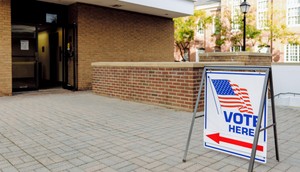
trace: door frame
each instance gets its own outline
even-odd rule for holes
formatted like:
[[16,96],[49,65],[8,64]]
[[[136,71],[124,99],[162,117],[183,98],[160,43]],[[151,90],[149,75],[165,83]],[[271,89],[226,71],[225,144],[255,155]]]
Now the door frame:
[[[67,89],[75,91],[78,90],[78,61],[77,40],[77,26],[76,22],[71,24],[67,24],[63,29],[63,66],[63,78],[63,83],[62,85],[64,89]],[[72,76],[73,83],[69,83],[71,82],[69,76],[69,63],[71,63],[72,68],[73,78]],[[70,41],[70,37],[71,35],[72,39]]]

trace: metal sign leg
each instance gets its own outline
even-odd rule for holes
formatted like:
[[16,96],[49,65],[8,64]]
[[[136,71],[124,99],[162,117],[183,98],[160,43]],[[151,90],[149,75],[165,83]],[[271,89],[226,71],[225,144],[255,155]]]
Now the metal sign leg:
[[183,162],[186,162],[187,153],[188,151],[190,142],[193,129],[195,119],[197,118],[196,115],[199,103],[202,90],[203,85],[205,81],[205,77],[206,69],[205,67],[202,74],[201,82],[199,86],[200,86],[199,89],[197,98],[194,110],[192,119],[190,128],[188,137],[185,150],[183,158]]
[[263,89],[260,104],[258,116],[257,126],[256,126],[254,138],[252,149],[251,156],[248,169],[248,172],[252,172],[253,170],[254,163],[256,154],[256,150],[258,142],[259,136],[261,125],[263,114],[264,102],[267,91],[267,84],[269,77],[269,70],[267,70],[265,79],[264,84],[265,87]]
[[274,95],[273,78],[271,70],[270,73],[270,86],[271,98],[272,114],[272,120],[274,125],[273,128],[274,136],[275,150],[276,156],[276,160],[279,161],[279,151],[278,146],[277,129],[277,125],[276,121],[275,108]]

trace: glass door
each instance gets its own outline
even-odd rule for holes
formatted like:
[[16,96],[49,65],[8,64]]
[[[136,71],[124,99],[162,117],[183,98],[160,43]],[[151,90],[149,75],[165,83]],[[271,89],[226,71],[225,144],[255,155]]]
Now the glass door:
[[63,67],[63,88],[73,90],[77,90],[77,28],[76,24],[71,24],[64,28],[64,48]]
[[12,79],[13,91],[18,91],[38,89],[38,66],[36,58],[37,48],[36,46],[37,44],[36,28],[34,25],[12,24]]

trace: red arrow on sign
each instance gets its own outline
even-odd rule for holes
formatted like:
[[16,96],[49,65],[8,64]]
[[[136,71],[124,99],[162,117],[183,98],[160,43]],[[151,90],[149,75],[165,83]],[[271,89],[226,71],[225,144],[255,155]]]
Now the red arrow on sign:
[[[235,145],[247,148],[250,148],[251,149],[253,144],[246,142],[241,141],[233,139],[220,136],[220,134],[218,133],[213,133],[215,134],[210,134],[206,136],[208,137],[214,141],[219,144],[219,142],[224,142]],[[263,146],[259,145],[257,145],[257,149],[255,150],[262,151],[263,151]]]

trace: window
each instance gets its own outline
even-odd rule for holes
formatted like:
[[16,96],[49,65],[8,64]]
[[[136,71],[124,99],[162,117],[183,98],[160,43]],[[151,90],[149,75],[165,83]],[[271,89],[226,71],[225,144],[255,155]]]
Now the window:
[[52,14],[46,13],[46,23],[57,23],[57,14]]
[[285,49],[284,58],[285,62],[300,62],[300,46],[295,44],[287,44],[289,45],[285,45]]
[[268,13],[268,0],[258,0],[257,3],[257,28],[259,29],[263,29],[267,27]]
[[212,28],[211,29],[213,30],[211,30],[213,34],[216,32],[216,21],[215,23],[216,18],[217,17],[213,16],[212,21]]
[[292,25],[300,25],[300,0],[287,0],[287,25],[291,26]]
[[240,26],[239,21],[239,16],[241,15],[240,8],[241,0],[232,0],[232,9],[231,13],[232,21],[232,31],[239,31]]
[[197,25],[197,30],[198,34],[203,35],[204,35],[204,29],[203,24],[200,20],[199,25]]

